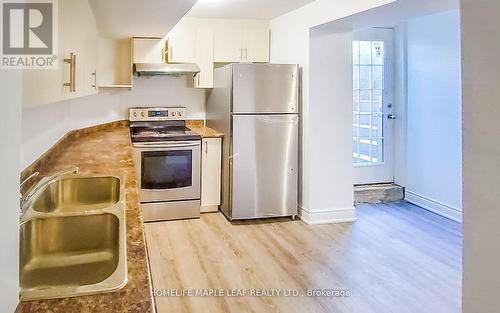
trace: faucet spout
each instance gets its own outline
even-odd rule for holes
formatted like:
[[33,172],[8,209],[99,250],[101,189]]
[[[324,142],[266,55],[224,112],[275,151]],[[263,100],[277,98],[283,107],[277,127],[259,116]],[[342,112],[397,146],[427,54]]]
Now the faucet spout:
[[[73,174],[79,174],[79,167],[75,166],[68,169],[60,171],[46,177],[41,180],[24,196],[21,193],[20,200],[20,208],[22,214],[25,206],[37,191],[51,183],[56,179],[62,176]],[[39,175],[39,172],[35,172],[27,178],[21,183],[21,190],[27,181]]]
[[37,172],[34,172],[21,182],[20,186],[20,190],[22,190],[24,186],[29,181],[33,178],[39,175],[41,173]]

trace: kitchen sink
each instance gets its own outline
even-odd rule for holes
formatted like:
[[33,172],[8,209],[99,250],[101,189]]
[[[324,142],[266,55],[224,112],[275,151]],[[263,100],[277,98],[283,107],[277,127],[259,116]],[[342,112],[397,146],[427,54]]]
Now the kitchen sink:
[[44,188],[33,203],[33,210],[41,212],[76,212],[96,210],[105,208],[116,204],[120,198],[120,180],[115,177],[81,177],[73,176],[71,177],[64,177],[54,181]]
[[29,288],[44,286],[84,285],[99,283],[109,277],[117,267],[119,250],[118,233],[119,223],[118,218],[111,214],[104,214],[100,215],[63,217],[55,218],[33,219],[21,225],[20,233],[21,237],[20,261],[21,288]]
[[127,278],[125,219],[125,207],[122,182],[117,177],[91,177],[72,175],[57,178],[47,182],[33,196],[32,200],[21,216],[20,233],[20,274],[21,300],[28,300],[58,298],[85,295],[118,290],[126,284]]

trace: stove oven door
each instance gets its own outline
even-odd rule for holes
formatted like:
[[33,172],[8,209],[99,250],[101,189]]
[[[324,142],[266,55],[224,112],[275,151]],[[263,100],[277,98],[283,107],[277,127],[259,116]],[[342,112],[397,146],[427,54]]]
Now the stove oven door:
[[187,142],[155,143],[134,143],[138,179],[141,192],[141,203],[187,200],[200,200],[200,195],[201,149],[201,141],[191,141]]

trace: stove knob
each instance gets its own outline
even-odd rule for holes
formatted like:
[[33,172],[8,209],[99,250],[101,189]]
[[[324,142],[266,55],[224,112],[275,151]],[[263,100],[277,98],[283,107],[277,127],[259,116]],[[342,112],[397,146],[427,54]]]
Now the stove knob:
[[175,117],[176,116],[176,112],[172,112],[172,116]]
[[138,113],[137,112],[133,112],[133,115],[136,119],[138,117]]
[[141,117],[145,118],[144,117],[146,116],[145,113],[146,112],[141,112]]
[[182,111],[178,111],[178,115],[179,117],[182,116]]

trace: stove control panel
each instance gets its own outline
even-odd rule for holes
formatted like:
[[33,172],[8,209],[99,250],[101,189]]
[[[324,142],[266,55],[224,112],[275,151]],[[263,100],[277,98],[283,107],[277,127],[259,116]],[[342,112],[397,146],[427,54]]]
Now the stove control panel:
[[179,107],[175,107],[171,108],[130,108],[129,115],[129,121],[155,121],[178,120],[185,120],[186,110],[187,109]]

